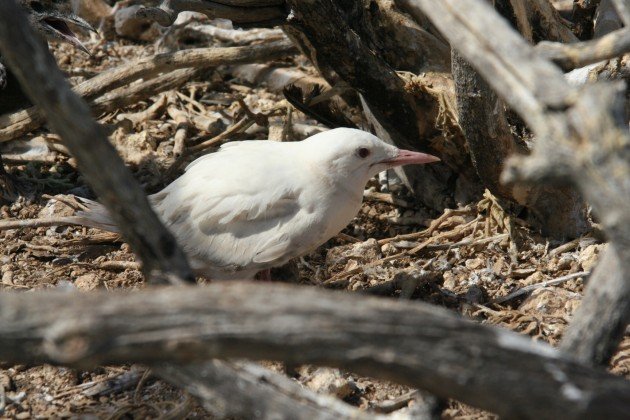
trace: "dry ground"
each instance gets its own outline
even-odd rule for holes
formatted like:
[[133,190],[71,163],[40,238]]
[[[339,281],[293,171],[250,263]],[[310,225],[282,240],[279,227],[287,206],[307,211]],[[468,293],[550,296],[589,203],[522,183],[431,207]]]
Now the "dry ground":
[[[413,299],[443,306],[484,323],[496,324],[556,345],[583,293],[583,275],[552,286],[541,285],[532,292],[498,303],[499,299],[522,287],[592,269],[604,245],[595,233],[568,243],[551,243],[502,210],[501,204],[488,194],[479,202],[441,216],[411,205],[403,190],[379,195],[373,193],[351,225],[321,248],[276,275],[284,281],[298,282],[307,287],[331,287],[382,295],[392,299]],[[0,414],[10,418],[74,417],[80,414],[113,418],[207,418],[205,411],[182,392],[146,374],[143,366],[107,366],[87,372],[47,366],[0,366]],[[22,229],[0,232],[0,287],[4,292],[52,288],[87,291],[99,288],[137,290],[146,286],[128,246],[112,235],[84,227]],[[29,198],[0,208],[1,219],[25,219],[67,214],[67,206],[46,197],[61,194],[74,194],[91,197],[91,192],[55,137],[43,129],[25,137],[45,146],[37,158],[23,154],[9,169],[30,188]],[[155,97],[145,102],[98,117],[110,129],[112,140],[150,193],[158,190],[170,180],[164,174],[173,161],[173,138],[177,125],[163,108],[147,118],[133,118],[160,99]],[[241,111],[234,98],[239,94],[254,112],[268,110],[283,99],[281,95],[232,77],[230,69],[220,68],[210,72],[206,80],[192,80],[176,92],[167,92],[166,103],[190,114],[219,113],[229,126]],[[333,370],[305,366],[288,369],[296,380],[317,391],[332,393],[352,404],[365,408],[387,408],[394,399],[404,408],[414,397],[411,389]],[[91,41],[92,57],[83,56],[67,46],[53,46],[59,62],[74,84],[121,63],[156,52],[154,45],[118,40],[110,42]],[[610,368],[615,374],[630,376],[630,337],[627,337]],[[442,415],[446,418],[487,418],[488,414],[451,401]],[[279,64],[314,73],[301,58],[295,58]],[[263,138],[268,135],[264,127],[256,127],[240,137]],[[212,137],[212,132],[190,132],[189,144]],[[296,111],[293,121],[315,124]],[[379,184],[374,181],[370,191],[379,193]],[[269,364],[275,370],[287,370],[283,365]],[[397,205],[385,202],[397,197]],[[402,234],[413,234],[404,238],[395,238]]]

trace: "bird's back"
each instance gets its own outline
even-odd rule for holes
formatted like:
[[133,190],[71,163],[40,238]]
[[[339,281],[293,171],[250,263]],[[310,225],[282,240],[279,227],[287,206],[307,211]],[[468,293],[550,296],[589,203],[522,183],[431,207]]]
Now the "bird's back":
[[151,197],[154,207],[162,219],[184,247],[194,267],[198,270],[214,277],[233,272],[242,272],[244,276],[250,276],[262,269],[277,265],[291,258],[293,248],[298,247],[314,218],[303,193],[308,186],[304,179],[304,174],[297,147],[292,144],[284,144],[268,141],[230,143],[220,151],[200,158],[191,164],[183,175],[163,190]]

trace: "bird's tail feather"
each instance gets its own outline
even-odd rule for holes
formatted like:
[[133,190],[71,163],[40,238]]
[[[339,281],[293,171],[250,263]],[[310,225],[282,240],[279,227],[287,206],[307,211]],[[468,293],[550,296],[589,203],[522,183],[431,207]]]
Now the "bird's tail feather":
[[115,233],[119,233],[119,229],[111,217],[107,209],[101,204],[95,201],[78,197],[74,197],[83,208],[70,218],[77,223],[75,224],[101,229]]

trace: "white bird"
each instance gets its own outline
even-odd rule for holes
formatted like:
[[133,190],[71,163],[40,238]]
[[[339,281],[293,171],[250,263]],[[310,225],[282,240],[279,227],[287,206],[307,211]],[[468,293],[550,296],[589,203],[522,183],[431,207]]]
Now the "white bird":
[[[185,173],[161,191],[149,197],[153,208],[181,245],[195,273],[213,279],[251,279],[258,272],[279,266],[318,247],[337,234],[353,219],[360,209],[365,185],[377,173],[396,166],[434,162],[440,159],[431,155],[399,149],[382,141],[373,135],[356,129],[339,128],[315,135],[301,142],[245,141],[227,143],[217,152],[200,157],[187,167]],[[78,214],[82,224],[115,231],[115,226],[104,207],[94,202],[89,202],[89,210]]]

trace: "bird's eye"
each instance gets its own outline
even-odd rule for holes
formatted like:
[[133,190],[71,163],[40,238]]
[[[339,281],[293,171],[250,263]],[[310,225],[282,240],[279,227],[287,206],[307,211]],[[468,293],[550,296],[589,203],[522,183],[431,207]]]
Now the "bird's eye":
[[367,158],[370,154],[371,153],[369,149],[364,147],[360,147],[362,148],[357,149],[357,155],[361,158]]
[[31,9],[36,12],[42,12],[44,9],[42,4],[38,1],[31,1],[30,4]]

